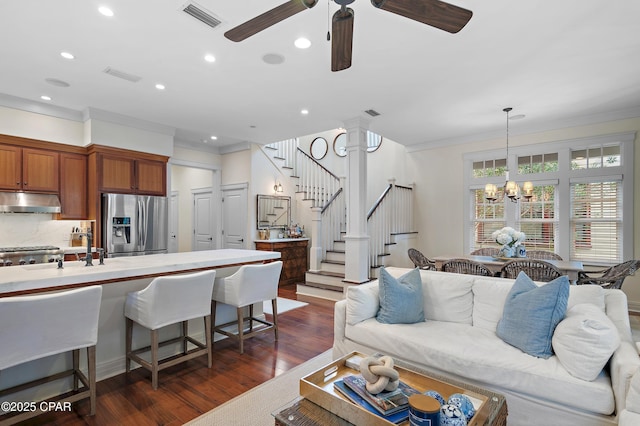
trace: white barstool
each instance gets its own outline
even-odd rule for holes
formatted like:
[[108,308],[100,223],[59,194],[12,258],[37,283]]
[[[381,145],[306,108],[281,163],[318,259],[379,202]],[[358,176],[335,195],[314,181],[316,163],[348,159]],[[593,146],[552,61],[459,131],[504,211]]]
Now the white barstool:
[[[59,394],[44,400],[48,402],[73,403],[86,398],[90,399],[89,415],[94,415],[96,408],[96,347],[98,332],[98,323],[102,293],[102,286],[92,286],[74,290],[30,296],[21,296],[0,298],[0,372],[11,367],[49,356],[71,352],[72,356],[72,369],[57,373],[0,391],[0,397],[67,377],[73,376],[73,393],[69,395],[70,389],[62,386]],[[8,425],[42,414],[40,402],[33,401],[34,409],[10,417],[0,416],[0,425]],[[87,372],[86,376],[79,368],[79,354],[83,347],[87,351]],[[83,388],[79,388],[79,382],[83,383]]]
[[[238,340],[240,353],[243,354],[244,340],[253,336],[258,333],[273,329],[276,341],[278,339],[277,318],[277,304],[278,284],[282,267],[282,260],[270,263],[257,265],[243,265],[231,276],[218,279],[214,288],[211,306],[214,324],[214,331]],[[237,320],[216,326],[215,321],[216,307],[218,302],[236,307],[237,313]],[[253,304],[271,299],[273,314],[273,323],[253,316]],[[224,328],[237,323],[238,334],[229,331]],[[266,326],[253,331],[253,320]],[[244,320],[249,320],[249,333],[244,332]],[[249,317],[244,317],[244,309],[249,305]]]
[[[152,386],[154,390],[158,388],[158,371],[206,354],[208,358],[208,368],[212,367],[211,320],[210,302],[215,278],[215,270],[189,274],[155,278],[145,289],[128,294],[125,303],[126,331],[126,373],[130,372],[131,360],[152,372]],[[150,330],[151,342],[150,346],[132,350],[132,331],[134,322]],[[188,335],[188,320],[204,317],[205,331],[205,343],[196,340]],[[182,355],[161,362],[158,355],[159,346],[182,342]],[[158,332],[160,328],[182,322],[181,336],[159,343]],[[151,356],[150,362],[137,355],[143,352],[150,352]],[[195,345],[196,349],[188,351],[188,343]]]

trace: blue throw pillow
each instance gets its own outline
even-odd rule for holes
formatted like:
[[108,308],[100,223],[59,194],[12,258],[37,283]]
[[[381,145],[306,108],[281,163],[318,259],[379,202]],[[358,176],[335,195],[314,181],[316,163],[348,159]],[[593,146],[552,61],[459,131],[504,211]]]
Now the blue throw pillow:
[[564,317],[566,312],[569,293],[569,281],[565,275],[538,287],[525,273],[521,271],[515,281],[506,299],[502,318],[498,323],[496,333],[504,341],[530,355],[546,359],[553,355],[552,346],[552,336],[557,325]]
[[393,277],[382,267],[380,271],[379,284],[379,291],[380,307],[376,317],[379,322],[389,324],[408,324],[425,321],[424,314],[422,286],[420,271],[416,268],[405,274],[397,279]]

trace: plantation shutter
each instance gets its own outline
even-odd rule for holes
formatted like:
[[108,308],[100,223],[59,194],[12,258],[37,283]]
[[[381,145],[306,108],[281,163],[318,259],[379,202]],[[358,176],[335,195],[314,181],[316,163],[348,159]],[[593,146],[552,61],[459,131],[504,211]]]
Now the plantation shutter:
[[525,233],[526,237],[524,244],[528,250],[540,250],[556,252],[556,246],[555,244],[558,227],[558,220],[556,211],[557,205],[555,198],[557,182],[552,183],[554,184],[547,185],[536,183],[534,189],[534,196],[528,201],[521,199],[519,203],[519,214],[516,228]]
[[[504,206],[504,202],[495,203],[491,203],[484,198],[484,189],[473,189],[474,202],[474,216],[472,219],[472,224],[471,231],[473,234],[470,241],[472,241],[471,250],[473,250],[484,247],[496,247],[496,243],[491,236],[493,232],[502,228],[506,225]],[[502,197],[502,189],[498,188],[499,197]]]
[[622,263],[622,199],[621,176],[598,181],[572,181],[570,185],[571,205],[571,258],[578,261],[609,264]]

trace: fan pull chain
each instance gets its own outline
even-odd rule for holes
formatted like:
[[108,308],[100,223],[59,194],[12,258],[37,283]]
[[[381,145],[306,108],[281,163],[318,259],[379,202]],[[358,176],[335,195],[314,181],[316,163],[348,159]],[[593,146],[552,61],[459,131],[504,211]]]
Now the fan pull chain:
[[327,10],[327,41],[329,41],[331,40],[330,29],[330,1],[332,0],[328,0],[327,5],[328,5]]

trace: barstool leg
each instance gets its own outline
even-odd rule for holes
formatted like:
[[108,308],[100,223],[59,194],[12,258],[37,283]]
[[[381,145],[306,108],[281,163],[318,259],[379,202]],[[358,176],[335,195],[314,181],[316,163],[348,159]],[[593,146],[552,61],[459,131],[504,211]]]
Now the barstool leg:
[[79,385],[78,370],[79,372],[79,349],[74,349],[76,350],[72,350],[73,378],[73,391],[76,392],[78,391]]
[[132,334],[133,322],[130,318],[126,317],[126,328],[125,326],[126,331],[125,346],[126,344],[125,351],[126,356],[125,360],[126,368],[126,373],[130,373],[131,361],[130,357],[132,348]]
[[276,342],[278,339],[278,334],[277,313],[277,299],[272,299],[271,302],[272,306],[273,318],[273,323],[275,338]]
[[183,350],[183,354],[186,354],[188,345],[187,339],[188,333],[188,321],[183,321],[182,324],[182,334],[183,340],[182,338]]
[[243,349],[244,335],[243,328],[244,330],[243,323],[244,316],[243,313],[243,308],[239,307],[237,308],[238,326],[238,334],[239,344],[240,354],[243,354]]
[[88,376],[90,391],[90,414],[91,416],[95,415],[96,409],[96,395],[97,391],[96,386],[96,346],[92,346],[87,348],[87,356]]
[[212,345],[215,338],[215,334],[216,316],[216,312],[217,302],[213,300],[212,299],[211,306],[211,316],[212,336]]
[[207,349],[208,363],[208,368],[212,368],[212,339],[213,341],[212,329],[211,316],[204,316],[205,330],[205,340]]
[[152,378],[152,386],[155,391],[158,387],[158,373],[159,369],[158,360],[159,345],[158,334],[158,330],[151,330],[151,356]]
[[254,305],[252,304],[250,305],[249,306],[249,332],[252,332],[253,330],[253,319],[254,313],[253,309]]

